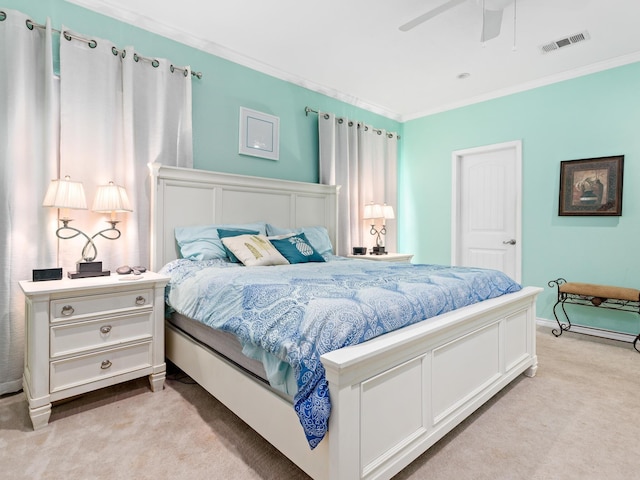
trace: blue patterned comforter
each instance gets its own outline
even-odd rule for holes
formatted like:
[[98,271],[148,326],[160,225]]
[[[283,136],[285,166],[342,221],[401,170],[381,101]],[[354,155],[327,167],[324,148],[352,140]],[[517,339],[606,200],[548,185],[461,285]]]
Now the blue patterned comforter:
[[221,260],[195,261],[183,259],[172,261],[161,272],[171,276],[166,295],[168,305],[176,311],[210,326],[234,333],[246,348],[260,348],[290,365],[296,375],[297,391],[294,397],[294,406],[311,448],[315,447],[325,435],[331,408],[328,387],[320,357],[324,353],[362,342],[380,335],[461,307],[520,290],[520,286],[501,272],[476,268],[453,267],[353,260],[331,257],[329,262],[261,267],[244,267]]

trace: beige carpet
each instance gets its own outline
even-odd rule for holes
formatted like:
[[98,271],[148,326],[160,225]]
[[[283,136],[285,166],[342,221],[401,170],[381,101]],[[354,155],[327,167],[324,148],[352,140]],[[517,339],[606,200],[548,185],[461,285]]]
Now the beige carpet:
[[[628,344],[593,340],[589,337],[567,334],[556,340],[546,328],[538,328],[539,371],[535,378],[519,378],[398,475],[396,479],[581,479],[640,479],[640,355]],[[32,430],[23,394],[0,397],[0,479],[305,479],[304,474],[206,392],[177,373],[172,374],[162,393],[150,393],[146,378],[90,393],[54,407],[50,425],[41,431]]]

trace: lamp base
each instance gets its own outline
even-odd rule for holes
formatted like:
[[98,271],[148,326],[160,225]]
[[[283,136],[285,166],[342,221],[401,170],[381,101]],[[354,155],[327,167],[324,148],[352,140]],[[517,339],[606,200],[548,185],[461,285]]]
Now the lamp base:
[[382,255],[387,253],[385,247],[383,246],[374,246],[376,247],[372,247],[371,255]]
[[77,272],[79,273],[102,272],[102,261],[94,261],[90,262],[76,262]]
[[71,279],[86,278],[104,276],[110,276],[111,271],[102,271],[102,262],[98,261],[99,262],[77,262],[77,272],[68,272],[67,276]]
[[87,272],[68,272],[67,274],[68,278],[72,279],[85,278],[105,276],[110,276],[111,272],[107,270],[108,271],[101,271],[95,272],[91,271]]

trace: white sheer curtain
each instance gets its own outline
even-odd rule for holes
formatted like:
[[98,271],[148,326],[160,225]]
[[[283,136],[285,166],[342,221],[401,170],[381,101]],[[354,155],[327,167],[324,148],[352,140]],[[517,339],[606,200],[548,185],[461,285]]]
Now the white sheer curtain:
[[[75,37],[89,38],[82,34],[74,34],[70,41],[61,36],[60,59],[61,85],[61,173],[84,183],[88,204],[92,204],[96,186],[112,182],[126,187],[134,212],[120,215],[118,227],[122,232],[122,237],[116,241],[97,238],[98,260],[103,262],[103,268],[113,270],[121,265],[149,265],[149,206],[148,163],[156,161],[168,165],[192,167],[191,90],[190,70],[185,77],[182,70],[171,71],[171,64],[163,59],[152,61],[136,54],[131,46],[119,52],[108,40],[91,37],[95,44]],[[109,226],[103,217],[90,211],[77,213],[76,227],[91,235]],[[61,242],[63,268],[73,269],[84,243],[81,239]]]
[[[397,135],[351,120],[337,117],[331,113],[319,112],[319,169],[320,183],[340,186],[338,221],[339,236],[335,252],[342,255],[350,254],[352,246],[363,246],[370,247],[375,244],[375,238],[369,234],[370,224],[362,219],[364,205],[371,202],[390,205],[397,211]],[[389,251],[395,251],[397,242],[396,223],[395,219],[386,221],[387,234],[383,240]]]
[[24,299],[17,281],[31,278],[31,269],[56,267],[55,244],[56,212],[42,207],[42,201],[49,181],[57,176],[57,115],[58,89],[53,73],[51,35],[50,23],[47,19],[46,29],[28,29],[26,25],[28,18],[18,11],[4,10],[0,17],[0,49],[0,261],[2,265],[0,272],[0,395],[20,390],[23,368],[24,340]]
[[165,59],[141,60],[132,47],[127,47],[122,55],[123,73],[124,154],[131,169],[126,186],[134,212],[129,218],[129,231],[133,233],[122,239],[127,242],[129,251],[138,251],[138,262],[128,262],[149,266],[149,211],[150,185],[148,181],[148,163],[157,162],[162,164],[189,168],[193,167],[192,140],[192,98],[190,69],[182,70],[173,69],[169,61]]
[[[128,166],[124,153],[123,118],[122,65],[119,55],[112,52],[112,43],[99,38],[91,37],[96,45],[67,36],[60,35],[60,100],[61,104],[60,131],[60,173],[62,177],[69,175],[72,180],[83,182],[89,210],[71,212],[72,225],[90,236],[109,226],[102,215],[90,212],[97,186],[113,182],[126,187],[130,194],[131,188],[127,183]],[[129,260],[132,254],[122,240],[114,241],[98,238],[95,242],[98,252],[97,260],[102,261],[104,269],[111,269],[130,262],[135,263],[135,259]],[[75,262],[79,260],[85,239],[81,237],[69,240],[61,240],[59,244],[61,265],[65,271],[76,271]],[[120,214],[118,227],[126,236],[131,235],[127,227],[132,214]],[[69,31],[63,26],[62,31]]]

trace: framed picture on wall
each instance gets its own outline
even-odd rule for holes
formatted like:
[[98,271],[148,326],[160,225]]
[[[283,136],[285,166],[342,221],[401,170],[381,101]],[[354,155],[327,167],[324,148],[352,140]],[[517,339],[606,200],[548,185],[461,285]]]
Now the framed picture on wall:
[[559,215],[564,216],[621,216],[622,212],[623,169],[624,155],[565,161],[561,161],[559,207]]
[[274,160],[279,160],[279,118],[275,116],[267,114],[246,108],[240,106],[239,143],[239,154],[254,156]]

